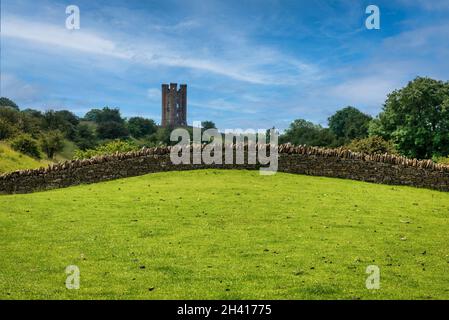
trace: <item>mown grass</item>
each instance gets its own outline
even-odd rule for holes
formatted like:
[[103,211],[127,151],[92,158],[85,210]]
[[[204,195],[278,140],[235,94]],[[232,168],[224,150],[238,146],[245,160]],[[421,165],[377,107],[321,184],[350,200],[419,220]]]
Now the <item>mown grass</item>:
[[[274,176],[260,176],[257,171],[233,171],[206,170],[202,171],[160,173],[96,184],[25,195],[0,196],[0,299],[397,299],[449,299],[449,194],[407,187],[398,187],[327,178],[284,174],[279,173]],[[80,290],[65,289],[65,267],[77,264],[81,273]],[[366,268],[369,264],[379,266],[381,273],[380,290],[366,290]]]
[[2,173],[9,172],[17,170],[26,169],[32,169],[46,166],[51,162],[44,160],[38,160],[28,156],[15,151],[9,147],[6,143],[0,141],[0,174]]

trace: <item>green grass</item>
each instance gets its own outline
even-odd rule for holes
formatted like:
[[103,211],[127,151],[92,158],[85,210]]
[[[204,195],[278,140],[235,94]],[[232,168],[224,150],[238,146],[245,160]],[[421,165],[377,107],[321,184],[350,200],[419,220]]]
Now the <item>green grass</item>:
[[32,169],[46,166],[51,162],[44,160],[37,160],[33,158],[15,151],[6,144],[4,142],[0,142],[0,174],[2,173],[9,172],[17,170],[26,169]]
[[[257,171],[232,171],[207,170],[201,171],[158,173],[144,176],[25,195],[0,196],[0,299],[306,299],[449,299],[449,194],[421,189],[371,184],[347,180],[284,174],[260,176]],[[381,287],[378,291],[365,289],[367,265],[379,265],[381,273]],[[65,267],[77,264],[81,273],[80,290],[65,289]]]

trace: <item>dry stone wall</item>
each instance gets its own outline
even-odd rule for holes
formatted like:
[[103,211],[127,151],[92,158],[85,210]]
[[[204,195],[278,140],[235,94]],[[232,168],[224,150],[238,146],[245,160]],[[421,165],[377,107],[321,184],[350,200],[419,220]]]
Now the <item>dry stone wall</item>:
[[[338,149],[328,149],[303,146],[279,145],[278,172],[341,178],[395,185],[403,185],[433,189],[443,191],[449,191],[449,166],[436,164],[429,160],[424,161],[389,155],[369,155]],[[170,159],[170,147],[158,147],[120,154],[97,157],[91,159],[70,161],[34,170],[24,170],[0,175],[0,193],[8,194],[17,193],[25,193],[91,183],[147,174],[157,172],[202,169],[210,168],[254,170],[260,168],[260,164],[215,164],[211,165],[203,164],[190,164],[174,165]],[[258,146],[262,148],[267,146]]]

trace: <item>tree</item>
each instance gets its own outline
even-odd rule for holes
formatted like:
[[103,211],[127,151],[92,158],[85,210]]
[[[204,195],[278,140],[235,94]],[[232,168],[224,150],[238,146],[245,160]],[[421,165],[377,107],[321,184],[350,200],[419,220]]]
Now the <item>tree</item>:
[[157,144],[169,145],[173,143],[170,140],[171,129],[167,127],[159,127],[156,132],[151,135],[148,140],[151,146],[152,145],[159,145]]
[[97,139],[95,133],[95,132],[89,125],[84,123],[81,123],[77,126],[76,131],[75,142],[80,149],[82,150],[91,149],[95,147],[97,143]]
[[276,133],[276,135],[279,135],[279,133],[274,126],[270,129],[267,129],[265,132],[265,141],[261,140],[263,141],[258,141],[258,143],[264,143],[269,144],[271,141],[271,133],[272,131]]
[[15,150],[35,158],[40,158],[40,154],[37,141],[30,135],[28,134],[20,134],[20,135],[14,138],[11,142],[11,147]]
[[359,138],[364,138],[368,136],[368,127],[372,117],[363,113],[356,108],[349,106],[338,111],[332,116],[328,119],[329,125],[330,130],[334,133],[336,137],[341,139],[344,141],[348,141]]
[[62,133],[58,131],[50,131],[43,134],[42,134],[40,142],[42,150],[43,150],[49,159],[53,158],[55,153],[58,152],[62,150],[64,146],[64,137]]
[[38,136],[43,126],[42,115],[37,111],[29,109],[23,111],[19,111],[11,107],[0,107],[0,118],[4,123],[8,123],[10,126],[15,128],[15,131],[31,134],[35,139]]
[[318,133],[318,134],[314,142],[315,147],[316,146],[327,147],[331,147],[331,148],[340,146],[341,144],[332,131],[328,128],[322,128]]
[[375,125],[371,125],[370,131],[375,131],[386,139],[394,142],[400,152],[409,157],[413,157],[421,159],[432,158],[432,156],[445,156],[449,155],[449,82],[443,82],[428,78],[418,77],[403,88],[395,91],[389,95]]
[[84,119],[88,121],[92,121],[98,124],[96,131],[97,135],[100,139],[115,139],[126,138],[129,134],[128,130],[125,125],[125,120],[121,116],[119,109],[113,109],[106,107],[101,110],[99,109],[93,109],[85,115]]
[[21,130],[32,135],[33,137],[37,138],[39,135],[43,127],[44,118],[43,114],[39,111],[31,109],[26,109],[20,112],[21,123],[20,124],[20,130]]
[[286,143],[288,142],[297,145],[324,146],[335,146],[336,142],[336,137],[330,130],[319,125],[316,125],[311,122],[307,121],[303,119],[297,119],[291,123],[289,127],[284,134],[279,137],[280,143]]
[[71,112],[66,110],[57,111],[49,110],[44,113],[43,118],[43,128],[47,131],[53,131],[57,130],[64,134],[64,136],[72,140],[75,136],[76,131],[75,129],[79,122],[78,117]]
[[4,119],[0,118],[0,140],[3,140],[11,138],[16,132],[16,128],[7,121]]
[[1,107],[0,110],[0,118],[9,123],[12,125],[17,125],[20,121],[20,112],[15,109],[11,107]]
[[21,113],[35,118],[39,118],[42,119],[43,117],[43,115],[41,111],[36,110],[28,108],[26,109],[24,109]]
[[18,111],[19,111],[19,108],[17,104],[11,100],[5,97],[0,97],[0,107],[10,107]]
[[204,121],[200,123],[202,124],[201,125],[203,129],[203,130],[214,129],[216,129],[216,126],[214,122],[212,121]]
[[0,140],[8,139],[14,136],[18,132],[20,132],[20,124],[22,123],[21,118],[21,114],[17,109],[7,106],[3,107],[0,107]]
[[108,122],[103,122],[99,123],[96,130],[97,134],[97,136],[101,139],[115,139],[126,138],[128,135],[128,131],[124,123],[112,121],[106,121]]
[[101,110],[97,109],[93,109],[87,113],[84,117],[86,121],[93,121],[99,124],[99,123],[112,122],[124,123],[124,119],[121,116],[119,109],[112,109],[108,107],[106,107]]
[[130,134],[134,137],[139,138],[150,135],[156,132],[157,130],[157,126],[154,120],[142,118],[143,117],[133,117],[128,120],[127,126]]
[[71,112],[67,110],[59,110],[61,111],[56,111],[56,113],[62,120],[67,122],[75,126],[79,124],[79,119],[76,115]]
[[84,119],[86,121],[88,121],[97,122],[98,116],[98,115],[103,111],[99,109],[93,109],[91,110],[85,114]]

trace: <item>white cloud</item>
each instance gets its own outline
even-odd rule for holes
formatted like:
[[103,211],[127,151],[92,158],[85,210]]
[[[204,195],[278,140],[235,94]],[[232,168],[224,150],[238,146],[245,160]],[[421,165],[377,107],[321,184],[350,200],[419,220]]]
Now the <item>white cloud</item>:
[[388,77],[378,76],[370,76],[350,80],[338,85],[337,85],[329,90],[330,95],[337,98],[342,101],[344,104],[356,106],[381,106],[386,99],[387,95],[397,88],[401,87],[401,82],[394,79],[388,79]]
[[[228,48],[219,54],[177,44],[178,41],[169,38],[163,43],[158,39],[132,39],[114,40],[84,28],[71,31],[66,29],[63,24],[59,26],[52,24],[35,22],[14,16],[5,16],[2,20],[2,37],[8,37],[46,46],[47,49],[60,48],[122,59],[151,66],[162,66],[186,68],[228,77],[237,80],[254,84],[292,85],[305,81],[311,81],[316,80],[320,73],[317,67],[287,56],[267,47],[256,47],[249,45],[245,45],[243,39],[238,39],[240,47],[234,48]],[[187,21],[188,26],[195,23]]]
[[162,31],[179,32],[177,31],[185,32],[187,31],[201,26],[200,22],[194,19],[185,19],[173,25],[155,25],[151,26],[153,30]]
[[436,57],[440,54],[445,54],[445,61],[449,52],[449,23],[444,23],[442,24],[437,24],[424,27],[418,27],[413,29],[385,39],[382,48],[391,52],[397,52],[405,56],[411,52],[415,53],[414,56],[421,55],[424,53],[429,53]]
[[90,53],[110,56],[118,58],[131,58],[130,54],[123,51],[119,50],[114,42],[90,32],[79,32],[76,30],[72,31],[65,28],[63,24],[59,26],[49,24],[34,22],[15,17],[10,17],[6,16],[1,20],[2,36],[19,39],[52,46],[62,47],[79,51]]

